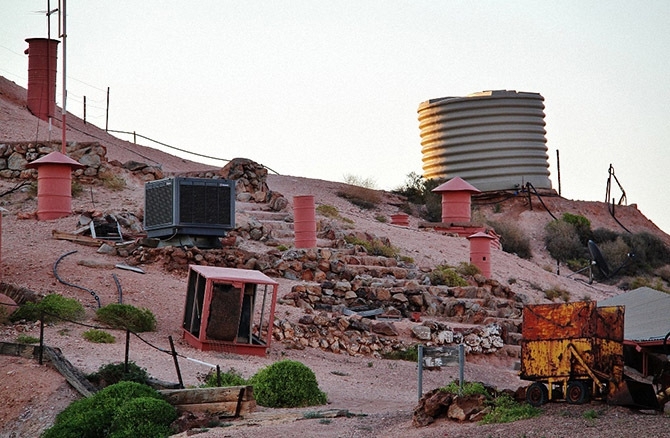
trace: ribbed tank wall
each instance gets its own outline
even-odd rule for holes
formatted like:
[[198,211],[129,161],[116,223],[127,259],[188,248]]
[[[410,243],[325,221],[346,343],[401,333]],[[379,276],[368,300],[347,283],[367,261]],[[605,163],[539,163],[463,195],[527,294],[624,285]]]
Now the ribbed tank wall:
[[418,108],[424,177],[428,179],[448,179],[459,176],[481,191],[516,189],[529,181],[535,188],[552,189],[549,178],[543,98],[539,93],[531,93],[511,91],[492,91],[472,94],[466,97],[448,97],[422,102]]

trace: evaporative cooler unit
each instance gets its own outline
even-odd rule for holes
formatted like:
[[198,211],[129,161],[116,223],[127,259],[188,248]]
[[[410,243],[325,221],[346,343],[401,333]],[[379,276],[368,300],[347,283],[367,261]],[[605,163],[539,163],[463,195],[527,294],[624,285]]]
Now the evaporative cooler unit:
[[183,337],[191,346],[205,351],[210,350],[249,355],[264,356],[271,342],[278,283],[261,272],[253,270],[194,265],[190,265],[183,322]]
[[145,183],[145,211],[144,226],[148,237],[189,245],[194,244],[201,246],[217,246],[217,237],[224,237],[227,231],[234,229],[235,225],[235,181],[219,179],[173,177]]

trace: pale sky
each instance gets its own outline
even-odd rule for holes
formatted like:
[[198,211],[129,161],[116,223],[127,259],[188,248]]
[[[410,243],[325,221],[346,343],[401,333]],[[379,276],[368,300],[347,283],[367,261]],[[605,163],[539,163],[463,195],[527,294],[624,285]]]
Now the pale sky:
[[[670,232],[668,173],[670,156],[670,1],[478,1],[357,1],[93,0],[67,0],[67,109],[75,115],[83,116],[83,96],[87,97],[87,120],[104,129],[106,89],[110,87],[109,129],[135,132],[185,150],[227,159],[244,156],[283,174],[342,182],[346,174],[376,181],[378,188],[393,189],[403,185],[409,172],[423,173],[417,110],[420,103],[429,99],[502,89],[541,93],[545,100],[547,142],[552,185],[558,191],[556,151],[560,150],[561,192],[565,198],[604,202],[610,163],[629,200],[666,232]],[[26,38],[47,36],[46,0],[0,0],[0,74],[25,88],[27,80]],[[54,15],[52,37],[56,37],[57,20]],[[621,194],[616,186],[611,195],[618,200]],[[58,105],[60,101],[60,47]]]

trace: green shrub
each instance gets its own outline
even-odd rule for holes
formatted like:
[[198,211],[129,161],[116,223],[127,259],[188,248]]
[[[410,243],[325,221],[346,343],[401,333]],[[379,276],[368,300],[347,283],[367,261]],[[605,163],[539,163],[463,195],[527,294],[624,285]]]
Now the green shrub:
[[115,343],[116,340],[114,336],[102,330],[95,329],[91,329],[83,332],[82,336],[87,340],[94,343]]
[[441,194],[431,191],[447,180],[443,179],[430,179],[425,181],[424,188],[424,202],[425,210],[423,211],[421,216],[426,220],[432,222],[441,222],[442,214],[442,198]]
[[548,289],[544,291],[546,298],[552,301],[558,298],[562,299],[564,302],[568,302],[570,298],[570,293],[566,290],[559,286],[555,286],[555,287]]
[[118,175],[114,174],[110,173],[105,173],[101,178],[104,187],[114,191],[118,191],[122,190],[126,188],[126,180],[122,177]]
[[402,348],[395,350],[391,350],[390,352],[382,353],[382,357],[385,359],[394,360],[403,360],[411,362],[418,362],[418,346],[414,345],[406,348]]
[[463,276],[473,276],[481,274],[481,269],[475,265],[471,263],[465,262],[460,262],[456,269],[459,274]]
[[66,298],[58,294],[48,294],[39,303],[28,302],[19,307],[10,317],[10,320],[15,322],[20,320],[35,321],[40,319],[42,312],[44,312],[44,322],[55,322],[61,319],[72,320],[81,320],[85,315],[85,311],[83,306],[76,299]]
[[574,225],[561,220],[554,220],[546,225],[545,229],[546,233],[545,240],[545,244],[548,251],[553,258],[563,262],[570,260],[588,258],[586,247],[582,245],[580,241]]
[[177,417],[176,409],[163,399],[151,397],[139,397],[130,400],[119,407],[114,414],[111,425],[109,438],[131,438],[144,437],[151,438],[166,437],[171,435],[170,425]]
[[620,235],[620,234],[614,231],[607,229],[603,228],[599,228],[592,231],[592,240],[597,244],[602,244],[602,243],[616,240]]
[[147,384],[149,377],[146,369],[139,367],[134,361],[128,361],[128,372],[125,371],[125,363],[110,363],[101,366],[96,373],[93,373],[87,376],[88,380],[100,386],[104,387],[116,384],[123,381],[128,381],[143,384]]
[[35,337],[23,334],[22,334],[17,337],[17,343],[22,344],[33,344],[37,343],[41,340],[40,339]]
[[424,204],[425,200],[424,194],[426,190],[424,178],[415,172],[410,172],[406,178],[405,185],[392,191],[392,193],[398,194],[406,197],[408,202],[419,205]]
[[634,256],[634,263],[641,269],[647,271],[664,265],[670,263],[670,250],[661,239],[647,232],[632,234],[626,234],[622,235],[623,239],[630,248]]
[[250,383],[253,387],[257,403],[262,406],[271,407],[300,407],[325,404],[327,400],[326,394],[320,390],[314,373],[306,366],[300,362],[288,360],[282,360],[260,370],[250,379]]
[[339,216],[339,212],[337,208],[331,205],[325,204],[321,204],[316,207],[316,212],[324,216],[332,218],[338,218]]
[[502,250],[508,253],[515,254],[519,257],[526,259],[530,259],[532,256],[530,245],[530,240],[517,225],[511,222],[489,221],[487,222],[500,236],[500,241],[502,248]]
[[532,406],[525,403],[518,403],[513,398],[506,394],[501,394],[493,400],[492,404],[493,406],[491,412],[485,415],[482,421],[483,424],[498,423],[507,423],[519,420],[537,417],[542,413],[541,409]]
[[351,174],[345,174],[343,178],[345,183],[349,185],[370,189],[376,189],[376,181],[372,178],[363,178],[359,176]]
[[372,255],[381,256],[392,258],[396,257],[398,254],[398,249],[389,244],[384,242],[380,239],[366,240],[359,238],[352,234],[345,235],[344,239],[347,243],[360,246],[364,248],[368,254]]
[[[485,387],[482,383],[478,382],[463,382],[463,390],[462,394],[465,396],[474,395],[484,395],[489,397],[489,394]],[[440,388],[440,391],[447,392],[453,394],[459,394],[460,390],[460,386],[458,381],[452,381],[447,385]]]
[[226,372],[220,373],[220,383],[215,369],[212,369],[204,378],[204,382],[200,387],[215,387],[244,386],[248,384],[247,380],[243,378],[239,372],[232,368],[231,368]]
[[[169,435],[164,430],[158,427],[154,429],[149,425],[163,425],[167,422],[173,421],[176,417],[176,410],[164,401],[158,392],[148,386],[133,382],[121,382],[103,389],[89,398],[77,400],[57,415],[53,426],[44,432],[42,438],[62,438],[66,437],[97,438],[114,436],[118,438],[132,435],[123,435],[125,429],[120,429],[122,423],[126,421],[133,425],[140,421],[146,426],[140,432],[149,433],[158,430],[162,434],[140,434],[133,436],[154,437],[161,437]],[[155,399],[165,404],[141,402],[130,406],[136,411],[136,416],[127,412],[132,408],[126,408],[126,404],[141,398],[150,398]],[[117,414],[123,416],[117,420]],[[139,419],[145,413],[146,417]],[[118,432],[120,435],[111,435]]]
[[156,327],[156,318],[150,310],[146,309],[140,309],[128,304],[123,304],[113,303],[100,308],[96,313],[96,319],[112,328],[127,329],[133,332],[140,332],[155,331]]
[[587,245],[588,241],[593,239],[593,235],[591,229],[591,223],[586,217],[569,213],[564,213],[561,219],[565,222],[573,225],[580,241],[584,246]]
[[388,222],[388,218],[385,215],[379,214],[380,215],[376,215],[375,218],[377,221],[382,223],[386,223]]
[[432,285],[445,285],[450,287],[463,286],[467,286],[468,284],[466,280],[453,268],[447,265],[438,265],[430,272],[429,277]]

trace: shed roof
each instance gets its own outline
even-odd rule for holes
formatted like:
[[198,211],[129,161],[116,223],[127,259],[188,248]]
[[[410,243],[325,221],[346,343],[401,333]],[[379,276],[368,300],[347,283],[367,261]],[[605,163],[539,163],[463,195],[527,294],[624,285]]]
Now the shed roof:
[[670,295],[647,287],[642,287],[598,302],[599,307],[606,306],[621,305],[625,306],[624,331],[624,339],[628,341],[647,342],[663,340],[666,334],[670,332]]
[[190,265],[190,269],[200,273],[203,277],[214,280],[246,283],[265,284],[277,285],[279,283],[259,271],[244,269],[196,265]]

